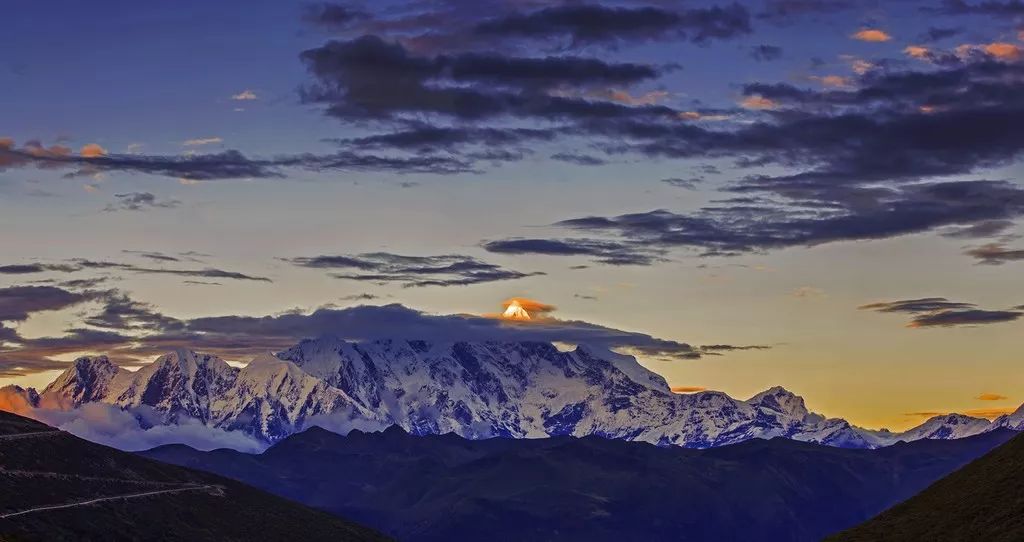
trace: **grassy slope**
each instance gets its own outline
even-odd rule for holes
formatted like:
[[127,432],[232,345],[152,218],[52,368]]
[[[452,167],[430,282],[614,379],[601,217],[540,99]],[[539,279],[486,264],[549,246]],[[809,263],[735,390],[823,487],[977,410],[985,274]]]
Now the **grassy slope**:
[[927,541],[931,542],[981,540],[988,542],[1014,542],[1024,540],[1024,435],[1020,435],[982,457],[935,483],[919,494],[859,526],[828,538],[828,542]]
[[[194,487],[209,488],[34,513],[0,520],[0,540],[190,540],[315,540],[366,541],[385,540],[382,536],[361,526],[218,476],[162,463],[85,441],[65,433],[15,439],[0,439],[0,514],[42,505],[63,504],[100,496],[119,495],[171,488]],[[0,436],[41,431],[48,427],[0,411]]]

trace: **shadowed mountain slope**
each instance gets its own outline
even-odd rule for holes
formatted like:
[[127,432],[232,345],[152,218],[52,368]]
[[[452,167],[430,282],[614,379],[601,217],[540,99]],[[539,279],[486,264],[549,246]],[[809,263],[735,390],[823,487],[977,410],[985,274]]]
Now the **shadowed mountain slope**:
[[149,457],[221,474],[378,528],[405,541],[474,540],[624,540],[741,541],[751,540],[810,541],[855,524],[912,495],[934,481],[1011,438],[1013,433],[1003,429],[960,440],[926,440],[875,450],[842,449],[777,438],[703,450],[662,447],[601,437],[469,440],[453,435],[412,436],[395,427],[381,433],[353,432],[344,437],[315,427],[287,438],[258,456],[223,449],[204,453],[178,444],[142,452]]
[[308,540],[372,541],[387,539],[371,530],[219,476],[170,465],[98,445],[10,413],[0,412],[0,540],[35,540],[46,541],[73,540],[177,540],[202,541],[287,539]]
[[935,483],[919,494],[897,505],[864,524],[829,538],[828,542],[860,542],[877,541],[906,542],[927,540],[936,542],[974,540],[993,542],[1013,542],[1024,540],[1024,436],[1019,436]]

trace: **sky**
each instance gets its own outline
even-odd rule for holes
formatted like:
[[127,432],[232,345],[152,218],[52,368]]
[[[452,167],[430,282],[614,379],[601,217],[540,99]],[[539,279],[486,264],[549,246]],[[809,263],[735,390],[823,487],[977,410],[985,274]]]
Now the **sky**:
[[[418,334],[448,340],[538,340],[597,343],[631,353],[679,389],[713,388],[741,398],[778,384],[804,397],[811,409],[867,427],[907,428],[936,413],[959,412],[991,416],[1024,403],[1021,338],[1024,321],[1024,188],[1020,158],[1024,147],[1024,5],[1014,0],[549,1],[525,0],[342,3],[203,1],[132,4],[102,1],[26,3],[6,7],[0,31],[0,214],[0,385],[44,386],[76,355],[105,353],[130,368],[178,345],[213,352],[235,362],[326,332],[355,340]],[[512,297],[536,301],[531,323],[495,319]]]

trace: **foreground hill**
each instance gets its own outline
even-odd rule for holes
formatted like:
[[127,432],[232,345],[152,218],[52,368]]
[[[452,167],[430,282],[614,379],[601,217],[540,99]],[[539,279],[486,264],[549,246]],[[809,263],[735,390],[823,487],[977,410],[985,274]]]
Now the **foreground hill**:
[[169,465],[95,444],[24,418],[0,411],[0,540],[177,540],[202,541],[287,539],[306,540],[374,541],[386,539],[371,530],[218,476]]
[[864,524],[829,538],[829,542],[866,542],[870,541],[913,542],[925,540],[937,542],[948,541],[983,540],[987,542],[1015,542],[1024,540],[1024,435],[1017,437],[934,484],[916,496],[890,509]]
[[929,484],[1011,438],[1013,433],[1003,429],[960,440],[924,440],[876,450],[841,449],[775,438],[704,450],[663,447],[596,437],[469,440],[453,435],[412,436],[395,427],[381,433],[351,432],[346,438],[316,427],[287,438],[258,456],[223,449],[204,453],[178,444],[143,452],[149,457],[222,474],[377,528],[406,541],[479,540],[585,540],[589,542],[628,540],[732,541],[813,541],[862,521],[923,489]]

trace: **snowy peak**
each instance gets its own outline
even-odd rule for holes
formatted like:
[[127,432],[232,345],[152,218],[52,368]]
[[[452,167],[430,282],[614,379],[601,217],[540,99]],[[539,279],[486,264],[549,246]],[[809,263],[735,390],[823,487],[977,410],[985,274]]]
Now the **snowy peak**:
[[995,419],[991,424],[995,427],[999,427],[1019,431],[1024,430],[1024,403],[1011,414],[1005,414]]
[[205,421],[209,420],[209,406],[212,398],[216,398],[232,385],[238,372],[219,357],[180,349],[159,357],[151,364],[143,367],[133,374],[130,383],[112,401],[123,407],[148,406],[166,414],[172,420],[185,416]]
[[802,420],[807,417],[809,413],[805,405],[804,399],[780,386],[776,386],[757,394],[745,402],[751,405],[763,408],[800,420]]
[[899,439],[906,440],[931,439],[950,439],[961,438],[984,432],[991,429],[993,424],[986,419],[968,416],[961,414],[951,413],[932,417],[919,426],[899,435]]
[[77,358],[69,368],[43,390],[42,395],[55,399],[59,404],[68,404],[73,407],[85,403],[104,399],[119,376],[123,376],[126,372],[111,362],[107,356],[85,357]]

